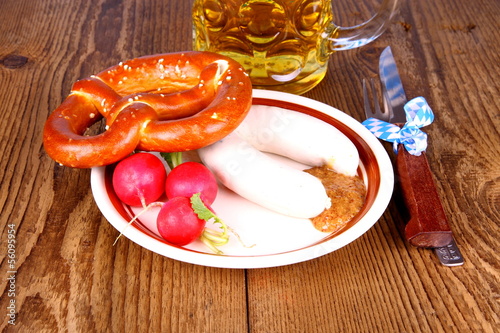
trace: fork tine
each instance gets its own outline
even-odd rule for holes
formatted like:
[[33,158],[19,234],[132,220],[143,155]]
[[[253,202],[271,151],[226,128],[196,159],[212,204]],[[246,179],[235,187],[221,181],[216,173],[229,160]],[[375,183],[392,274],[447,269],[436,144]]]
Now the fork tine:
[[363,79],[362,84],[363,88],[364,106],[365,114],[367,118],[369,118],[373,116],[373,113],[371,109],[370,100],[369,98],[365,79]]
[[383,119],[381,118],[385,116],[384,115],[381,110],[380,108],[380,104],[378,100],[377,89],[376,91],[375,85],[373,77],[370,81],[371,81],[371,86],[374,104],[375,114],[379,119]]

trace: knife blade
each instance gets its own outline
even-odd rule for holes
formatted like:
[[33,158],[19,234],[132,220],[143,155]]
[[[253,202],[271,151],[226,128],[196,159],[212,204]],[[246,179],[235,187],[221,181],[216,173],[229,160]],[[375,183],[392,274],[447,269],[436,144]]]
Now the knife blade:
[[402,84],[397,66],[390,47],[385,48],[381,54],[379,61],[379,74],[382,82],[383,82],[382,86],[384,99],[384,106],[392,108],[392,112],[390,114],[389,122],[397,124],[404,124],[406,121],[406,115],[404,110],[404,106],[407,102],[407,98]]
[[[444,265],[458,265],[464,262],[454,240],[450,227],[435,185],[433,177],[425,152],[418,156],[412,155],[405,149],[403,145],[399,145],[396,160],[396,169],[405,204],[409,211],[410,218],[404,227],[405,238],[414,246],[428,248],[436,248],[436,253]],[[379,65],[379,73],[383,88],[384,106],[389,109],[391,115],[390,122],[402,126],[406,121],[406,114],[403,106],[408,102],[391,48],[387,47],[381,54]],[[454,259],[449,262],[450,257]]]

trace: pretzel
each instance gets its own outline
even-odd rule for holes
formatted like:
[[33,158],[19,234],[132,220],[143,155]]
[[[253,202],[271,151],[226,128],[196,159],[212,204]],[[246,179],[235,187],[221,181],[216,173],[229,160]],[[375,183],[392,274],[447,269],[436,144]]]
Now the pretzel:
[[[57,109],[52,112],[45,124],[43,137],[45,150],[50,157],[62,165],[78,168],[87,168],[111,164],[124,158],[135,150],[166,152],[179,152],[197,149],[218,141],[234,130],[245,117],[251,106],[252,85],[248,76],[236,61],[218,54],[206,52],[187,52],[146,56],[126,61],[75,83],[69,95]],[[92,136],[84,135],[88,128],[105,117],[106,131]]]

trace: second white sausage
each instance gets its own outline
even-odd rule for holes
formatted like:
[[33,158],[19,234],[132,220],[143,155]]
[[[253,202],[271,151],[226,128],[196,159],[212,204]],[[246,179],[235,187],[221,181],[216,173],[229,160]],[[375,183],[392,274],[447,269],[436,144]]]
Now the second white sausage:
[[223,139],[213,144],[198,150],[199,155],[204,164],[212,171],[222,184],[248,200],[281,214],[299,218],[311,218],[317,216],[325,209],[330,207],[331,203],[324,187],[319,179],[304,172],[277,161],[252,146],[233,132]]

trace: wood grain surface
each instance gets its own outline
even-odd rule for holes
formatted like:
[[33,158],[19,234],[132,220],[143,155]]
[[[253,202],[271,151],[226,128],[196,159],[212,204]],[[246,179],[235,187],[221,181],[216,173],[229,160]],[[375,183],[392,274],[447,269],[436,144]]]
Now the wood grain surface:
[[[397,227],[403,218],[397,195],[376,225],[350,245],[317,259],[283,267],[245,270],[212,268],[180,262],[155,254],[124,238],[113,247],[118,232],[102,217],[90,190],[90,172],[58,166],[44,153],[41,133],[46,117],[65,99],[73,82],[131,57],[191,49],[191,1],[161,0],[1,0],[0,5],[0,264],[0,331],[5,332],[497,332],[500,327],[500,267],[498,251],[500,235],[500,32],[500,2],[496,0],[432,0],[402,1],[399,13],[387,32],[369,46],[332,55],[326,79],[305,96],[333,106],[363,121],[361,78],[377,76],[377,63],[381,50],[390,44],[396,57],[408,97],[424,96],[437,116],[433,124],[425,128],[430,138],[427,155],[449,223],[466,262],[463,266],[448,268],[440,265],[432,250],[415,248],[404,241]],[[356,24],[370,17],[375,1],[334,0],[334,11],[341,24]]]

